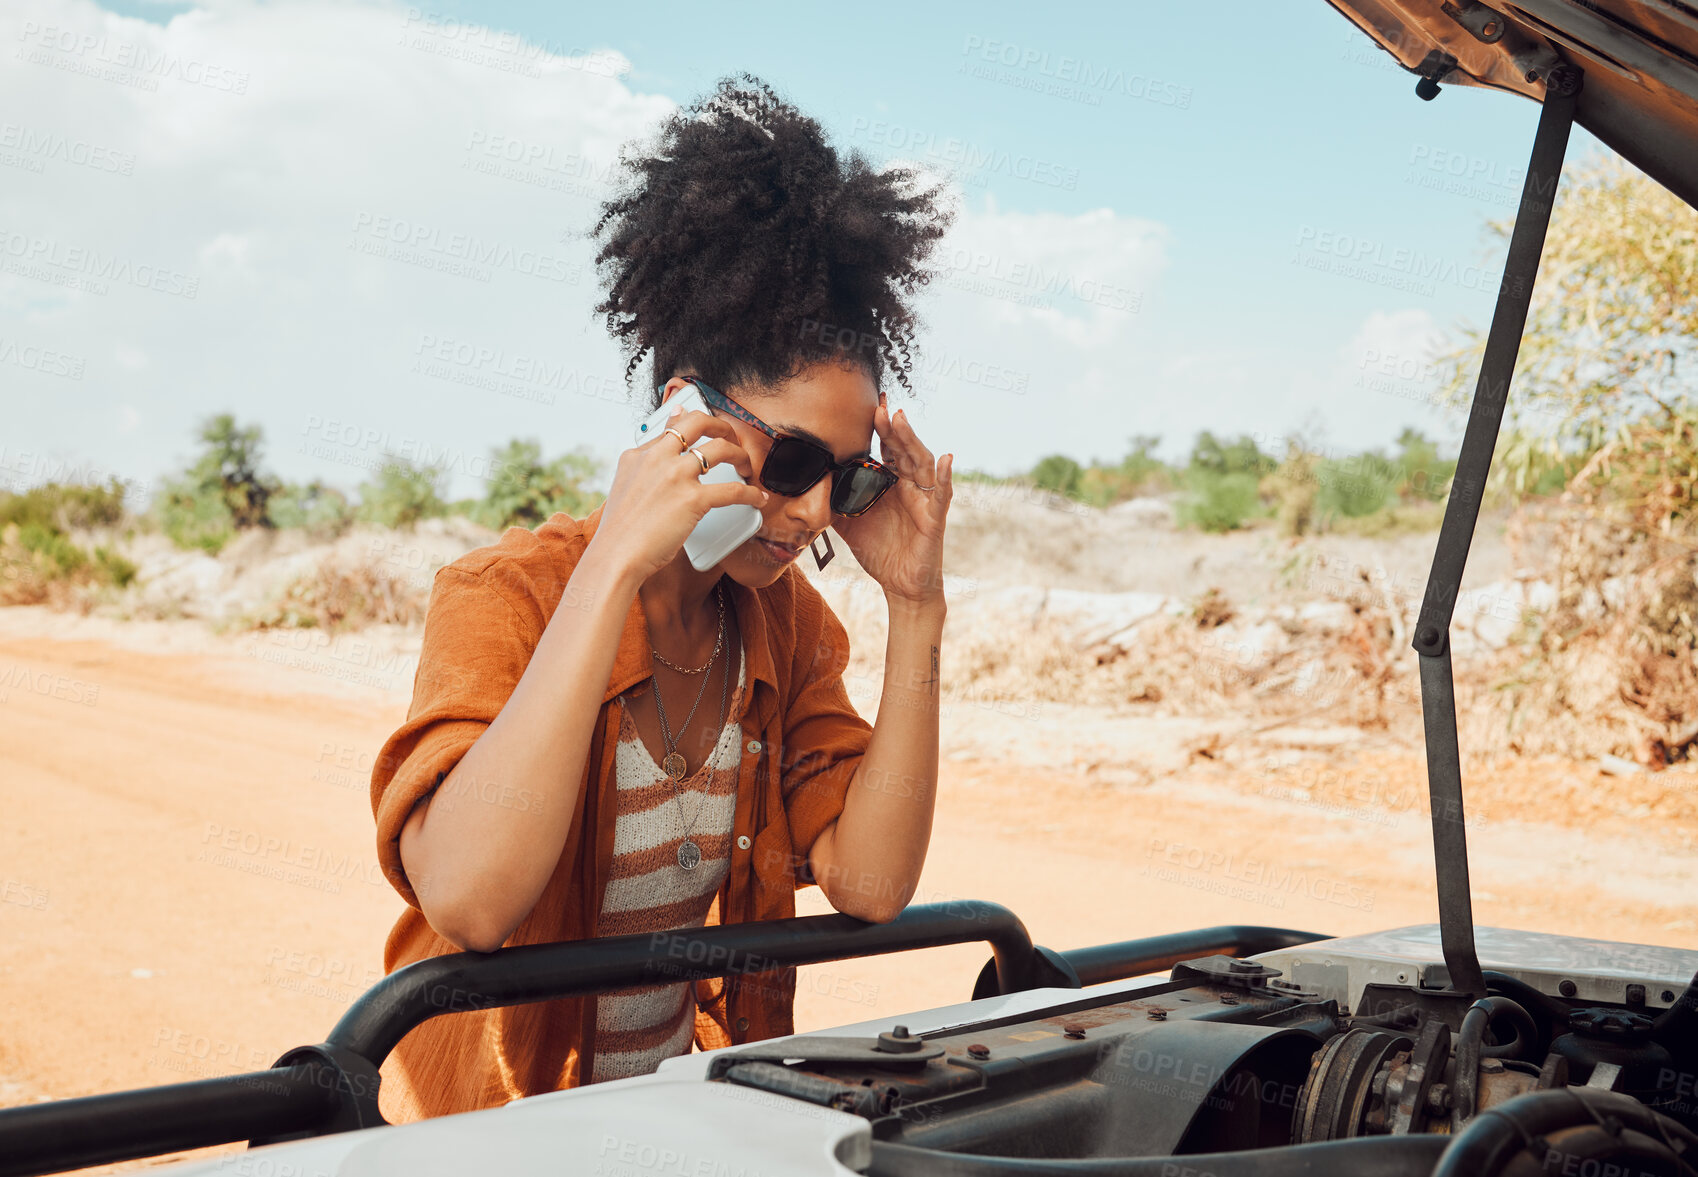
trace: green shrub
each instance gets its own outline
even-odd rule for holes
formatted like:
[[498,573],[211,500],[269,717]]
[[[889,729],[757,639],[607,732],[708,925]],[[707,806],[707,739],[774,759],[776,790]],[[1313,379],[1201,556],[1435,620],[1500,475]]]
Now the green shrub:
[[1315,514],[1325,523],[1337,517],[1361,518],[1385,509],[1391,501],[1399,475],[1382,456],[1376,453],[1366,453],[1352,458],[1323,460],[1317,464],[1316,475]]
[[181,549],[201,549],[215,556],[235,533],[235,521],[220,487],[204,485],[191,477],[168,480],[155,502],[154,511],[163,532]]
[[1189,459],[1188,469],[1207,471],[1220,474],[1243,473],[1259,478],[1272,473],[1278,465],[1277,458],[1262,452],[1254,439],[1248,435],[1241,435],[1234,439],[1221,440],[1210,431],[1205,430],[1198,434]]
[[33,524],[62,532],[92,527],[117,525],[124,519],[125,488],[118,478],[112,476],[106,485],[47,483],[20,493],[0,493],[0,529],[13,522],[22,526]]
[[1120,463],[1118,472],[1133,488],[1132,495],[1164,487],[1171,481],[1171,472],[1167,464],[1154,456],[1154,451],[1161,441],[1158,435],[1140,435],[1133,436],[1130,442],[1130,450]]
[[1444,504],[1418,501],[1410,503],[1394,503],[1379,511],[1360,517],[1337,517],[1329,522],[1328,530],[1342,534],[1370,537],[1384,537],[1437,530],[1443,521]]
[[355,515],[359,519],[382,527],[411,528],[423,519],[444,516],[448,509],[443,497],[448,479],[448,470],[416,463],[405,458],[391,455],[373,477],[359,487],[360,502]]
[[1033,468],[1030,476],[1033,486],[1073,498],[1078,494],[1083,470],[1078,462],[1064,455],[1053,454],[1041,459]]
[[1176,505],[1176,518],[1180,524],[1209,532],[1224,532],[1242,527],[1247,521],[1264,513],[1258,489],[1260,479],[1250,472],[1227,472],[1203,468],[1188,470],[1184,479],[1184,491]]
[[352,510],[344,493],[316,479],[306,485],[288,484],[269,499],[267,506],[268,519],[274,527],[302,529],[315,538],[332,539],[342,534],[352,521]]
[[544,463],[540,442],[533,439],[514,439],[503,449],[492,450],[491,476],[485,498],[468,512],[471,518],[497,531],[513,525],[532,529],[560,511],[581,519],[601,501],[602,496],[585,488],[584,483],[599,474],[600,462],[583,450],[566,454]]
[[1456,468],[1456,460],[1439,458],[1437,445],[1414,428],[1405,428],[1398,437],[1399,454],[1397,462],[1402,477],[1396,489],[1399,498],[1407,502],[1423,501],[1430,502],[1441,500],[1447,493]]
[[55,579],[72,575],[89,564],[89,556],[60,532],[38,523],[30,523],[20,526],[18,540],[21,547],[35,556],[37,567],[46,579]]
[[76,600],[78,591],[93,586],[115,585],[123,588],[135,578],[135,566],[106,547],[96,547],[91,555],[54,528],[35,521],[21,525],[12,521],[0,528],[0,605],[52,603],[66,604]]
[[1094,507],[1106,507],[1136,496],[1140,488],[1139,481],[1116,468],[1094,465],[1084,469],[1071,497]]
[[122,589],[132,583],[138,571],[137,566],[126,558],[105,546],[97,546],[93,552],[93,565],[100,580]]

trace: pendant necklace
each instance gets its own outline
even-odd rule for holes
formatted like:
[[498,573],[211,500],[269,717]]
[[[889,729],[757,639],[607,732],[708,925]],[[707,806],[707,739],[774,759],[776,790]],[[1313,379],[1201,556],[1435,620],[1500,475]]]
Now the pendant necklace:
[[[698,805],[696,817],[686,823],[679,788],[687,767],[684,757],[678,753],[669,728],[657,679],[654,687],[663,740],[669,751],[662,763],[663,771],[671,783],[684,835],[676,853],[679,866],[688,871],[696,869],[702,858],[701,850],[691,837],[696,820],[700,817],[701,809]],[[721,596],[720,605],[720,631],[713,654],[703,670],[710,670],[723,645],[724,633],[723,600]],[[728,669],[722,680],[719,731],[724,728],[729,676]],[[695,713],[711,674],[704,677],[695,703],[679,731],[684,734]],[[710,750],[709,763],[713,757]]]
[[[674,783],[683,780],[687,766],[685,759],[678,751],[670,731],[659,686],[659,681],[657,676],[655,682],[656,702],[663,740],[667,753],[660,764],[666,774]],[[719,624],[715,646],[709,660],[704,666],[693,671],[681,669],[681,673],[691,674],[710,671],[722,648],[725,634],[722,596],[719,601]],[[711,675],[705,675],[695,701],[679,730],[681,734],[686,731],[700,703]],[[665,665],[672,666],[670,662],[660,659]]]

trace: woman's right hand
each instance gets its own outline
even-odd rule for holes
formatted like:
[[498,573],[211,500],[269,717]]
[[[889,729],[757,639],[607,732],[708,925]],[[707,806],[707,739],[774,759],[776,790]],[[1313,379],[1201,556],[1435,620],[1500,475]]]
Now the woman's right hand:
[[[673,559],[700,520],[714,507],[742,503],[761,509],[770,495],[755,485],[751,462],[728,421],[697,411],[673,414],[659,435],[621,454],[590,550],[599,550],[640,583]],[[732,464],[744,481],[702,485],[703,467],[694,454],[700,452],[710,468],[722,462]],[[696,450],[689,450],[704,436],[709,439]],[[663,430],[675,430],[685,439],[682,447],[677,436]]]

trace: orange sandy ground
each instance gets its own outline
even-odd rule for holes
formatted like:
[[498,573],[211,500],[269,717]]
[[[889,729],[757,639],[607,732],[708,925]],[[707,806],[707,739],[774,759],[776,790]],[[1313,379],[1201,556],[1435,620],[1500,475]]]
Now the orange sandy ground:
[[[381,943],[401,904],[376,871],[366,788],[371,757],[405,709],[304,694],[201,655],[147,654],[97,643],[0,637],[0,667],[23,667],[50,691],[0,686],[0,1106],[265,1068],[287,1047],[320,1041],[346,1006],[379,976]],[[1345,934],[1436,919],[1420,759],[1405,749],[1350,761],[1336,780],[1305,770],[1202,762],[1144,788],[1094,786],[1072,773],[1045,774],[966,760],[946,763],[921,902],[976,896],[1018,911],[1038,942],[1060,949],[1212,924],[1267,923]],[[1698,944],[1692,848],[1698,777],[1665,775],[1638,796],[1575,765],[1504,765],[1483,792],[1472,843],[1479,922],[1647,943]],[[799,987],[797,1028],[816,1029],[963,1000],[987,951],[967,946],[805,969]],[[803,913],[824,910],[817,890],[803,895]]]

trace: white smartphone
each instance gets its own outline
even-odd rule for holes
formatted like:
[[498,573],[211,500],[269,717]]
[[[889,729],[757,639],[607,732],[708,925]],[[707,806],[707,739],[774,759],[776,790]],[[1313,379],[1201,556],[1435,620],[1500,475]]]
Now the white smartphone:
[[[761,511],[747,504],[732,504],[710,509],[687,538],[683,546],[691,565],[698,571],[706,571],[714,567],[758,532],[762,522]],[[643,443],[664,432],[668,420],[675,411],[698,411],[714,415],[694,385],[686,385],[642,422],[637,431],[637,442]],[[698,478],[700,482],[707,485],[743,481],[733,466],[728,463],[717,463]],[[698,448],[706,441],[705,437],[692,448]]]

